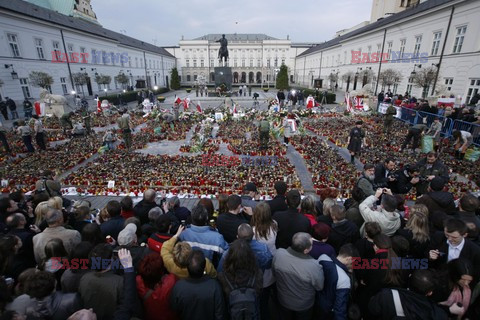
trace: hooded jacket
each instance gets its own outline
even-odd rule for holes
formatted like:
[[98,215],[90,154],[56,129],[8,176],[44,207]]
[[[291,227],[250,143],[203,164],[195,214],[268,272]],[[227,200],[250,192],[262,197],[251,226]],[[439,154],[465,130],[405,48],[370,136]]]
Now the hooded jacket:
[[352,222],[345,219],[343,221],[337,222],[332,224],[332,227],[328,238],[327,243],[333,246],[337,253],[341,246],[347,243],[355,243],[360,237],[359,228]]
[[[373,209],[373,205],[375,204],[378,199],[374,196],[370,196],[361,203],[359,207],[360,212],[366,223],[367,222],[376,222],[380,225],[382,232],[388,236],[393,236],[397,230],[401,227],[401,219],[399,213],[395,211],[393,212],[389,212],[384,209],[380,207],[376,210]],[[361,228],[360,233],[364,236],[364,224]]]
[[448,214],[454,214],[457,210],[454,200],[453,194],[449,192],[439,191],[433,191],[425,194],[421,197],[417,199],[416,204],[422,204],[426,205],[429,210],[430,215],[431,214],[436,211],[442,211]]

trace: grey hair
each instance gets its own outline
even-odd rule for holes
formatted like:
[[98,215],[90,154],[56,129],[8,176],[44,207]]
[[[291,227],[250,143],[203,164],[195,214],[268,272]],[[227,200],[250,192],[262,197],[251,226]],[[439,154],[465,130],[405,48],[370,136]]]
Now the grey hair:
[[160,207],[153,207],[148,213],[148,217],[150,221],[154,221],[159,217],[162,215],[162,211]]
[[237,232],[237,236],[239,239],[243,239],[249,241],[253,239],[253,234],[254,236],[253,229],[250,225],[246,223],[243,223],[238,227]]
[[174,196],[168,199],[168,203],[170,208],[175,208],[180,206],[180,201],[178,197],[176,196]]
[[302,253],[307,249],[309,249],[312,245],[311,240],[312,238],[310,234],[303,232],[298,232],[292,237],[292,241],[291,248],[296,251]]
[[337,204],[335,200],[331,198],[326,198],[323,202],[323,215],[328,216],[330,216],[330,210],[333,206]]
[[56,223],[62,218],[63,218],[63,214],[62,211],[54,208],[49,208],[46,214],[45,219],[48,225],[52,225]]

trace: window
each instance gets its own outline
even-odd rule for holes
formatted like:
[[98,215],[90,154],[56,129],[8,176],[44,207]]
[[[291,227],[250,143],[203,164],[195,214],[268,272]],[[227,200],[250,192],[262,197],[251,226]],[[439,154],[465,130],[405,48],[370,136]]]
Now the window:
[[21,86],[24,97],[25,98],[31,98],[30,91],[28,83],[28,79],[26,78],[23,78],[19,79]]
[[200,60],[200,67],[202,67],[203,69],[204,65],[204,60],[202,60],[204,59]]
[[402,59],[405,51],[406,43],[406,39],[402,39],[401,41],[400,39],[400,46],[399,55],[400,59]]
[[237,59],[234,59],[234,67],[238,67]]
[[69,94],[68,93],[66,81],[66,78],[65,77],[61,77],[60,80],[64,96],[65,95]]
[[34,39],[37,53],[38,59],[44,60],[45,58],[43,47],[43,40],[38,38],[36,38]]
[[242,59],[242,67],[245,67],[245,59]]
[[460,53],[463,45],[464,37],[466,32],[467,26],[457,27],[457,31],[454,44],[453,53]]
[[274,67],[278,67],[278,58],[275,58],[274,61]]
[[69,59],[73,60],[73,56],[72,56],[74,49],[74,48],[73,44],[67,44],[67,50]]
[[194,74],[194,76],[193,80],[196,81],[197,81],[197,77],[198,78],[197,74]]
[[270,59],[268,59],[266,60],[267,64],[266,63],[268,69],[269,67],[270,69]]
[[128,61],[129,67],[132,67],[132,64],[131,57],[128,57]]
[[140,64],[141,68],[144,68],[144,59],[142,58],[140,58]]
[[261,67],[261,61],[259,58],[257,61],[257,67]]
[[413,55],[414,57],[418,57],[420,53],[421,44],[422,38],[422,36],[416,36],[415,39],[415,45]]
[[466,103],[468,104],[470,101],[472,97],[473,97],[480,92],[480,78],[476,78],[478,79],[470,79],[470,84],[467,91],[467,96],[465,102]]
[[187,78],[187,82],[190,82],[191,81],[191,77],[188,73],[186,77]]
[[390,59],[393,45],[393,42],[388,42],[387,45],[387,59]]
[[86,48],[84,47],[80,47],[80,53],[85,53],[86,52]]
[[448,91],[451,91],[452,86],[453,82],[453,78],[445,78],[445,82],[446,88]]
[[193,67],[195,67],[196,69],[197,65],[197,61],[195,58],[193,61]]
[[190,67],[190,65],[189,60],[186,60],[186,67]]
[[135,67],[138,68],[138,59],[139,58],[135,57]]
[[12,56],[15,57],[21,57],[20,52],[18,44],[18,38],[16,34],[14,34],[8,33],[7,36],[11,52]]
[[45,86],[45,89],[51,94],[52,94],[52,90],[50,85],[46,85],[48,86]]
[[253,59],[250,59],[250,67],[254,67]]
[[282,59],[282,64],[285,64],[285,59]]
[[432,46],[431,55],[434,56],[438,54],[442,32],[435,32],[433,36],[433,42]]
[[214,67],[214,61],[212,58],[210,61],[210,67]]

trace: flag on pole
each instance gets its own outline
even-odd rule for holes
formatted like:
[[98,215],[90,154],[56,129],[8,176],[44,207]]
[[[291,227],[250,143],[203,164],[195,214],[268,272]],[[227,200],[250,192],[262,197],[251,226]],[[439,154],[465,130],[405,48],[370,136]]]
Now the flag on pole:
[[236,114],[237,112],[236,104],[234,102],[233,107],[233,114]]
[[199,113],[202,113],[202,110],[200,102],[197,102],[197,103],[196,107]]
[[178,97],[177,97],[174,102],[175,104],[179,104],[183,101]]
[[101,102],[100,98],[95,99],[97,100],[97,111],[98,113],[102,113],[102,109]]
[[352,109],[350,98],[349,93],[346,93],[345,95],[345,99],[347,110],[347,111],[352,112],[353,112],[353,107]]

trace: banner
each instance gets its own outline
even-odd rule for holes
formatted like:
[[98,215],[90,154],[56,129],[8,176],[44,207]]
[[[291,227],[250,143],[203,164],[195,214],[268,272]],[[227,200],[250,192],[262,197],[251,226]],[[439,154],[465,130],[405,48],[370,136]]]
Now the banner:
[[[387,103],[380,103],[378,108],[378,112],[384,114],[385,114],[387,109],[389,106],[389,104]],[[395,116],[397,118],[401,118],[401,107],[398,107],[394,106],[397,112]]]
[[447,107],[447,106],[454,107],[455,103],[455,98],[438,98],[437,104],[440,108],[440,106]]

